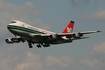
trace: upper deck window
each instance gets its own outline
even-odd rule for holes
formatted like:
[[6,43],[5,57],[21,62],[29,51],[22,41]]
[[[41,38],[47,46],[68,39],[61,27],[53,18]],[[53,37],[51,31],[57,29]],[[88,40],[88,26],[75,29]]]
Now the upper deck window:
[[16,23],[16,21],[12,21],[11,23]]

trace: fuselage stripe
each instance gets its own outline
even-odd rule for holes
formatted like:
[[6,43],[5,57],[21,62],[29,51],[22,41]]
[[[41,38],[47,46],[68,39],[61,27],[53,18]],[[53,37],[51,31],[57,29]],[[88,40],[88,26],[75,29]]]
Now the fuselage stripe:
[[18,26],[9,25],[7,28],[11,30],[14,29],[27,32],[29,33],[40,34],[45,34],[45,33],[34,30],[22,27]]

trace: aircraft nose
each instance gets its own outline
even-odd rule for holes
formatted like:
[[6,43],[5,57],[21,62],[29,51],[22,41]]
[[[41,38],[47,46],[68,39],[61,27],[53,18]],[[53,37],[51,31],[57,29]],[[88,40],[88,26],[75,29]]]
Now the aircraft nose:
[[8,30],[10,30],[10,24],[8,24],[7,27]]
[[14,29],[13,25],[9,24],[8,23],[7,28],[11,33],[15,32]]
[[13,26],[16,22],[16,20],[14,20],[9,24],[8,23],[7,27],[10,31],[12,28],[12,24]]
[[10,30],[13,28],[13,23],[12,25],[11,23],[7,25],[7,29]]

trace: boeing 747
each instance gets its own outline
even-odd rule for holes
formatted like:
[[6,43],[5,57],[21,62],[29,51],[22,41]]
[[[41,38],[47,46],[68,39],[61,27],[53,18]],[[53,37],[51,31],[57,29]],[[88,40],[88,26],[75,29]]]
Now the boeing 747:
[[50,47],[50,45],[55,45],[59,44],[70,43],[74,41],[75,40],[77,40],[89,38],[90,37],[84,37],[85,34],[90,34],[99,32],[101,31],[93,31],[77,32],[73,32],[74,25],[74,21],[70,21],[69,23],[62,32],[63,33],[57,33],[42,29],[35,27],[32,26],[23,22],[17,20],[13,20],[7,27],[9,31],[15,35],[15,37],[13,38],[9,38],[5,39],[6,43],[10,44],[22,42],[24,43],[26,40],[28,43],[29,48],[33,48],[32,44],[33,46],[33,44],[37,44],[36,46],[39,48],[43,47],[41,46],[46,47]]

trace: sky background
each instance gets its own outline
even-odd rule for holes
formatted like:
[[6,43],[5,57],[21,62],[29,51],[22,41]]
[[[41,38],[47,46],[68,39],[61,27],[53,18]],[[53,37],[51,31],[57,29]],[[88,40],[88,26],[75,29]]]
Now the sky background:
[[[0,0],[0,70],[105,70],[105,0]],[[85,35],[91,37],[88,39],[83,40],[75,41],[72,43],[65,44],[59,45],[51,45],[51,47],[47,48],[37,48],[36,45],[34,45],[35,47],[31,49],[29,49],[27,43],[10,44],[6,44],[5,41],[5,39],[10,37],[14,37],[14,35],[10,33],[7,29],[7,25],[14,19],[19,20],[25,22],[29,24],[37,27],[46,29],[57,33],[61,33],[70,20],[75,21],[74,32],[88,31],[93,30],[99,30],[103,31],[100,33],[89,35]]]

